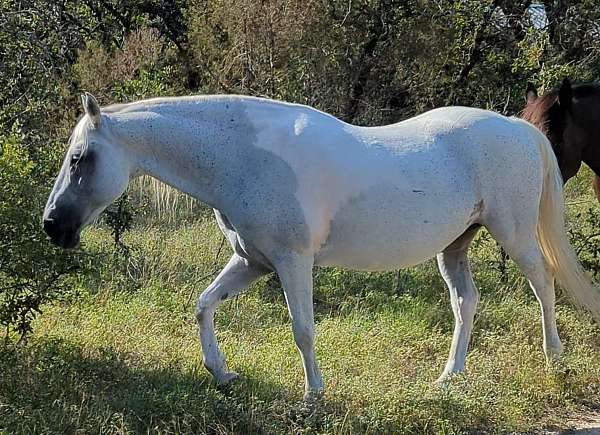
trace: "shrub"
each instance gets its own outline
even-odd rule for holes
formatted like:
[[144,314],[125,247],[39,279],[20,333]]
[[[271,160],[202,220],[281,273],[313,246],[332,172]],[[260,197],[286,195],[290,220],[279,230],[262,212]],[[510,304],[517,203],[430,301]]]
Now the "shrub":
[[4,328],[7,339],[12,330],[23,338],[31,329],[31,322],[44,304],[50,301],[63,299],[72,293],[73,286],[69,284],[69,277],[83,269],[83,258],[80,254],[68,252],[53,247],[48,241],[41,228],[41,216],[46,194],[44,187],[48,178],[46,172],[54,158],[48,151],[40,150],[32,151],[21,144],[22,139],[16,127],[7,135],[0,134],[0,227],[0,325]]
[[590,207],[584,212],[578,212],[572,221],[578,225],[571,224],[568,231],[570,237],[571,243],[584,267],[597,279],[600,277],[600,210]]

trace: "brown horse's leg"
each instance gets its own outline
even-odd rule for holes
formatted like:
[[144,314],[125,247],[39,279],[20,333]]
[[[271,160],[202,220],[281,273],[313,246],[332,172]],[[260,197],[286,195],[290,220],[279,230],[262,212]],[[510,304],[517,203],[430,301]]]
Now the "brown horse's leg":
[[599,203],[600,201],[600,178],[598,175],[594,175],[594,178],[592,184],[595,194],[595,195],[597,199]]

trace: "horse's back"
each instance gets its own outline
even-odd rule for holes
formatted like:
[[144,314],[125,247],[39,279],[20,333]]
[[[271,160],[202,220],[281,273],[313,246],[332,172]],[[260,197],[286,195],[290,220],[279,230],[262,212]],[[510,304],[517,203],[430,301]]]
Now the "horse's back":
[[[382,270],[420,263],[446,248],[472,224],[485,224],[487,213],[509,205],[522,183],[528,192],[536,189],[523,178],[525,174],[541,186],[541,171],[532,170],[541,166],[537,145],[533,143],[527,124],[484,110],[456,107],[437,109],[397,124],[371,128],[353,126],[310,108],[257,104],[253,111],[247,110],[248,124],[255,133],[248,136],[252,141],[235,160],[242,182],[231,179],[232,207],[224,211],[241,234],[267,256],[283,247],[314,256],[316,265],[335,265],[358,269]],[[537,198],[529,193],[533,203]]]
[[[345,177],[353,180],[354,193],[338,196],[346,199],[337,202],[335,211],[327,227],[327,236],[317,255],[317,263],[324,265],[340,265],[355,268],[378,270],[417,264],[445,248],[473,224],[484,223],[489,213],[508,204],[525,191],[535,200],[536,185],[541,185],[541,165],[538,146],[533,143],[527,125],[491,112],[467,108],[441,108],[398,124],[384,127],[356,129],[355,137],[368,144],[366,153],[379,157],[365,157],[364,164],[371,169],[362,174],[358,171]],[[540,171],[534,170],[537,163]]]

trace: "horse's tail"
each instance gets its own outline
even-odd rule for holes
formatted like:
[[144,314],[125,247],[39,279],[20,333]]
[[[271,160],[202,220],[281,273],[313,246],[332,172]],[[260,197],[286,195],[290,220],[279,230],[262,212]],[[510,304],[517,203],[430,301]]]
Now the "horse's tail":
[[537,239],[544,257],[553,274],[561,285],[577,305],[590,311],[596,320],[600,323],[600,291],[594,286],[578,259],[576,254],[570,244],[565,230],[565,208],[563,186],[563,182],[556,158],[548,140],[542,133],[536,130],[543,161],[544,174],[537,229]]

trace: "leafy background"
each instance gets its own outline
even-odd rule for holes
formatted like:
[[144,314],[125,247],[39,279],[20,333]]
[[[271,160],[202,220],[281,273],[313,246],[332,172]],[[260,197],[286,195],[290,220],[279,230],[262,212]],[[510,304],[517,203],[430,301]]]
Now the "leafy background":
[[[216,319],[221,339],[233,365],[246,377],[229,391],[216,390],[202,369],[194,329],[192,301],[228,255],[206,207],[149,179],[138,180],[102,221],[84,234],[82,248],[72,253],[54,249],[39,228],[42,210],[74,123],[81,114],[79,93],[89,90],[104,104],[163,95],[234,93],[257,95],[308,104],[356,124],[373,125],[395,122],[441,105],[457,104],[488,108],[511,116],[520,112],[527,80],[546,92],[567,76],[577,83],[598,80],[600,68],[600,9],[595,1],[500,1],[286,0],[274,1],[226,0],[0,1],[0,321],[4,337],[0,361],[0,430],[11,433],[252,432],[344,433],[353,432],[439,433],[528,431],[555,424],[564,426],[572,414],[599,403],[598,331],[588,318],[559,297],[559,327],[569,349],[563,366],[543,370],[538,308],[521,274],[506,260],[486,233],[481,234],[472,248],[473,268],[483,296],[474,334],[468,376],[458,378],[449,391],[429,390],[428,385],[443,364],[453,323],[446,294],[432,262],[406,271],[374,274],[320,268],[315,273],[320,355],[329,393],[319,409],[309,409],[299,402],[301,375],[278,282],[273,278],[257,283],[247,296],[225,304]],[[583,263],[593,273],[600,271],[598,240],[600,215],[589,189],[590,172],[586,169],[568,185],[569,233]]]

